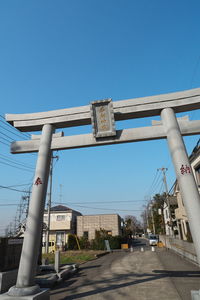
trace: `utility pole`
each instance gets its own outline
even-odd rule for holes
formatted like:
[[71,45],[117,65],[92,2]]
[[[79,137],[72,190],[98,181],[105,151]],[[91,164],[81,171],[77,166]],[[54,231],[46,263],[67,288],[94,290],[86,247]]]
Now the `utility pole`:
[[46,239],[45,252],[48,253],[49,251],[49,239],[50,223],[50,218],[51,206],[52,190],[52,185],[53,169],[53,159],[55,159],[56,157],[57,161],[59,157],[57,156],[52,156],[51,159],[50,170],[49,177],[50,183],[49,190],[49,194],[47,206],[47,224],[46,235]]
[[153,232],[155,236],[155,225],[153,213],[152,207],[152,203],[149,207],[150,207],[150,211],[152,220]]
[[170,223],[169,230],[171,236],[173,233],[173,228],[171,213],[170,206],[169,195],[167,183],[166,176],[166,172],[168,169],[164,167],[157,169],[161,171],[162,171],[163,175],[163,180],[165,188],[166,196],[166,200],[168,208]]

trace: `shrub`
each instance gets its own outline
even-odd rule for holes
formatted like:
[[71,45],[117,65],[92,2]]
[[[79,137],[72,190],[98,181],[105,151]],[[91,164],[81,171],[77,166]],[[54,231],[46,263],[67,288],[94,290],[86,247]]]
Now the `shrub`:
[[122,238],[121,236],[114,236],[108,235],[106,231],[102,229],[100,231],[96,231],[95,235],[95,239],[91,241],[91,249],[96,250],[104,250],[106,249],[105,244],[105,240],[108,240],[111,250],[114,249],[119,249],[121,248]]
[[77,243],[76,238],[73,234],[69,234],[68,237],[68,249],[71,250],[77,250],[78,248],[78,247]]
[[119,249],[121,248],[122,238],[121,236],[109,236],[108,239],[110,246],[111,249]]
[[80,248],[83,249],[90,249],[90,243],[88,239],[89,238],[82,236],[84,237],[80,237],[79,240]]
[[105,245],[104,238],[100,237],[98,238],[96,238],[91,241],[91,249],[94,250],[105,250]]

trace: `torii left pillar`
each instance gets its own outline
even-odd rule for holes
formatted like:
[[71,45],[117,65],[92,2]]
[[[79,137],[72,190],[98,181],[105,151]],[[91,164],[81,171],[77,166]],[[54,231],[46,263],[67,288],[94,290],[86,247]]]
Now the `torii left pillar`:
[[0,299],[42,299],[44,300],[49,299],[49,294],[47,290],[41,291],[39,286],[35,284],[34,280],[36,272],[41,239],[43,219],[43,215],[45,204],[45,200],[47,191],[49,171],[50,167],[51,155],[51,145],[53,130],[53,126],[49,124],[46,124],[43,126],[39,149],[38,156],[33,184],[32,192],[32,196],[30,201],[25,233],[17,279],[16,286],[11,287],[7,294],[0,295]]

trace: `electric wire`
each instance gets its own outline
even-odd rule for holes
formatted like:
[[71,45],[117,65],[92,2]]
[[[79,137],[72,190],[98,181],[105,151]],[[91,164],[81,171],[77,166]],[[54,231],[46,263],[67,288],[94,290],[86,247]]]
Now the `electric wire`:
[[[131,209],[127,210],[116,208],[115,209],[111,208],[103,208],[91,207],[79,205],[73,205],[75,206],[83,208],[86,208],[104,211],[115,211],[113,210],[117,211],[115,210],[119,211],[123,211],[127,212],[134,211],[142,211],[142,209]],[[63,204],[62,202],[61,204]]]
[[[2,139],[8,142],[9,144],[11,141],[3,137],[0,137]],[[0,134],[1,134],[1,133],[0,132]]]
[[31,172],[34,172],[28,169],[24,168],[18,166],[18,167],[8,163],[4,162],[1,162],[0,160],[0,164],[7,165],[11,167],[25,171],[33,173]]
[[161,186],[159,191],[159,195],[160,194],[164,192],[164,182],[161,182]]
[[102,204],[117,203],[129,203],[138,202],[142,202],[147,201],[143,199],[139,199],[137,200],[133,200],[117,201],[96,201],[84,202],[86,201],[82,202],[66,202],[68,203],[64,202],[66,203],[56,202],[52,202],[55,204],[64,204],[66,205],[71,204],[69,205],[74,204],[94,204],[92,203],[98,204]]
[[[5,127],[0,126],[3,130],[7,130],[6,131],[11,133],[11,134],[16,136],[20,138],[22,138],[22,136],[17,133],[12,131],[13,130],[10,130]],[[8,124],[6,123],[1,120],[0,121],[1,122],[4,124]],[[28,139],[28,138],[26,135],[25,137]],[[11,127],[14,128],[16,127]]]
[[7,186],[0,185],[0,188],[6,189],[19,192],[23,192],[24,194],[24,192],[31,193],[31,191],[20,190]]
[[3,122],[2,120],[3,124],[7,126],[11,129],[11,127],[14,131],[16,135],[16,131],[27,138],[30,138],[31,135],[28,133],[21,132],[16,128],[10,124],[6,121],[5,117],[0,114],[0,116],[3,120]]
[[1,143],[9,147],[10,147],[10,144],[8,144],[4,142],[0,141],[0,143]]
[[0,206],[18,206],[17,202],[16,204],[12,203],[8,203],[6,204],[0,204]]
[[9,158],[7,158],[9,157],[2,154],[0,154],[0,160],[2,156],[3,158],[1,159],[3,159],[14,164],[18,164],[17,165],[25,167],[25,168],[34,169],[34,167],[29,165],[23,164],[25,163],[18,162]]
[[151,190],[153,189],[155,184],[156,184],[158,175],[159,173],[158,172],[158,168],[155,174],[151,185],[147,191],[146,194],[147,195],[151,194]]
[[11,137],[4,133],[0,132],[0,134],[10,139],[10,143],[11,142],[15,140],[11,138]]

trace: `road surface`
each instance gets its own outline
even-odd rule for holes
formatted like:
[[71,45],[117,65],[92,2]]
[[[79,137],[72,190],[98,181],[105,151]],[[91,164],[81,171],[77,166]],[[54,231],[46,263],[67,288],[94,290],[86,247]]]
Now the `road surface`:
[[[96,260],[81,265],[79,273],[75,276],[67,280],[63,283],[52,290],[50,300],[70,299],[107,300],[119,300],[124,299],[129,300],[170,300],[190,300],[191,290],[195,290],[200,289],[200,269],[196,266],[184,260],[178,256],[165,249],[157,248],[155,252],[151,251],[151,247],[147,247],[145,239],[138,239],[134,244],[134,248],[133,252],[127,251],[117,251],[106,255]],[[145,251],[140,251],[142,246]]]

